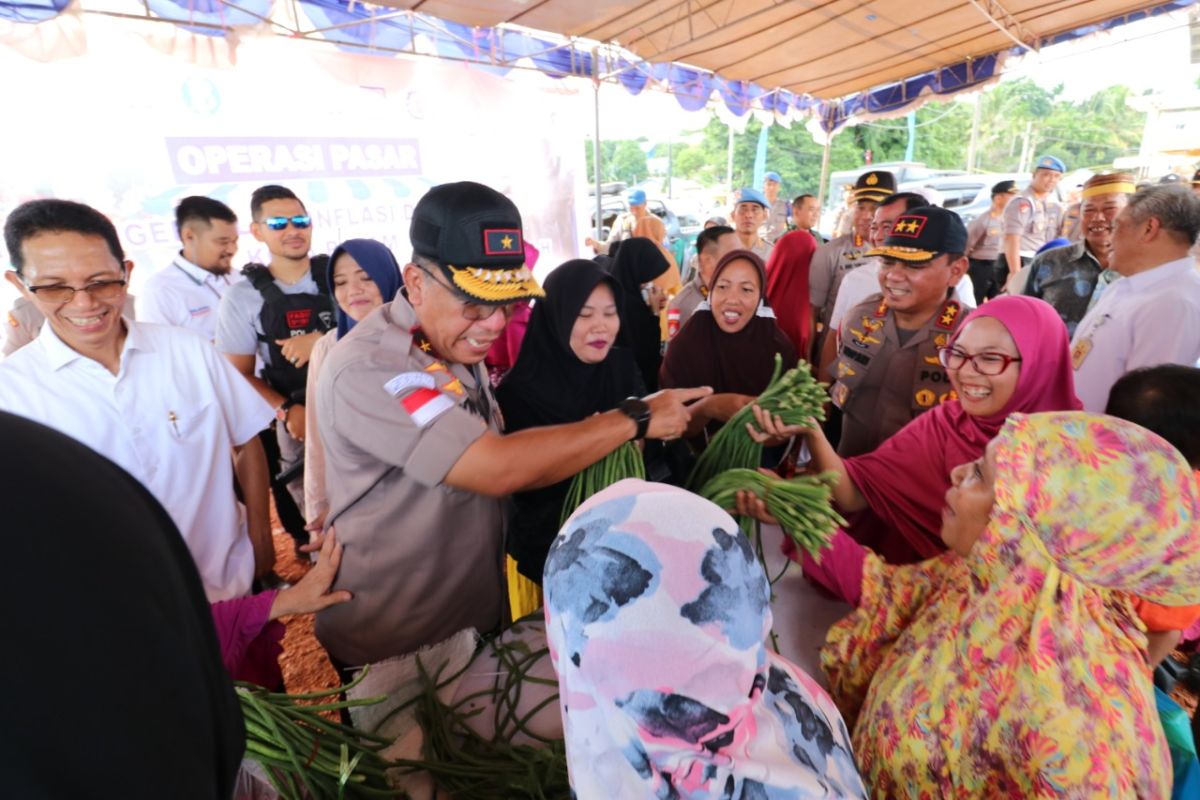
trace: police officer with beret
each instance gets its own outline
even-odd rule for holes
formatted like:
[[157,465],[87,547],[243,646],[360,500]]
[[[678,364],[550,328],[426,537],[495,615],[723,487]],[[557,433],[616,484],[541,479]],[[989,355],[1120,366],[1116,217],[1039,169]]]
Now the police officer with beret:
[[996,266],[996,285],[1006,290],[1009,277],[1015,276],[1046,242],[1057,237],[1063,220],[1064,209],[1054,196],[1054,192],[1065,171],[1065,164],[1057,157],[1046,155],[1038,159],[1030,184],[1006,205],[1004,214],[1003,245]]
[[844,413],[839,455],[849,457],[868,453],[922,412],[956,397],[938,357],[938,348],[946,345],[961,321],[962,307],[953,297],[953,290],[969,266],[964,253],[967,241],[966,230],[958,215],[941,207],[917,207],[898,217],[882,245],[867,254],[880,257],[879,280],[881,292],[848,311],[841,326],[839,356],[834,368],[837,381],[831,389],[832,402]]
[[416,205],[410,229],[413,257],[403,268],[403,288],[394,301],[366,317],[330,351],[319,378],[318,424],[326,452],[330,523],[346,547],[334,589],[352,591],[354,600],[317,614],[316,634],[337,664],[358,665],[416,651],[470,627],[482,632],[498,628],[506,605],[503,577],[503,497],[514,492],[549,485],[570,477],[631,439],[673,439],[685,432],[690,416],[686,403],[711,393],[710,389],[667,390],[643,399],[629,398],[616,409],[574,424],[530,429],[506,436],[481,363],[519,301],[543,295],[524,261],[521,217],[513,203],[495,190],[471,181],[434,186]]

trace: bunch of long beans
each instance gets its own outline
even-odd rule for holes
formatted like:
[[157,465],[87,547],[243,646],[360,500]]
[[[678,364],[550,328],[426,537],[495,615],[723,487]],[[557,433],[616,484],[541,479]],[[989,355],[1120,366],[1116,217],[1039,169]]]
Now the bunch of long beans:
[[[340,800],[344,798],[387,798],[404,796],[403,792],[392,787],[384,771],[392,765],[379,754],[392,740],[329,720],[323,713],[382,702],[382,697],[345,701],[335,699],[360,682],[366,673],[365,669],[352,684],[326,691],[293,695],[269,692],[254,684],[235,682],[243,714],[246,734],[246,756],[260,763],[277,791],[286,800]],[[319,701],[314,704],[300,704],[296,700]]]
[[[559,700],[556,691],[522,715],[518,710],[524,683],[557,687],[556,680],[540,679],[528,674],[535,664],[548,656],[548,648],[531,649],[524,641],[505,641],[497,637],[489,639],[483,647],[490,647],[501,667],[492,686],[447,704],[440,699],[437,690],[458,676],[442,677],[440,668],[432,676],[418,657],[418,666],[424,686],[420,694],[402,709],[415,702],[416,717],[425,735],[422,760],[398,760],[392,763],[408,771],[427,771],[440,788],[461,800],[568,800],[571,795],[563,739],[543,739],[527,727],[528,721],[544,707]],[[482,710],[469,707],[480,699],[491,702],[495,735],[489,739],[476,732],[468,721]],[[517,732],[528,736],[540,744],[515,744],[512,740]]]
[[[774,373],[765,391],[753,402],[772,416],[778,415],[787,426],[807,423],[810,418],[824,420],[824,403],[829,399],[824,387],[814,379],[808,364],[802,361],[794,368],[780,375],[782,361],[780,355],[776,353]],[[752,439],[746,429],[746,425],[753,422],[752,404],[748,404],[731,417],[712,439],[692,470],[687,482],[687,488],[694,492],[700,492],[707,483],[725,470],[743,468],[751,469],[760,465],[763,447]]]
[[766,475],[753,469],[735,469],[725,471],[708,482],[699,493],[722,508],[735,508],[737,491],[743,490],[751,492],[764,501],[771,516],[779,520],[780,526],[796,545],[819,560],[821,550],[828,547],[830,538],[838,526],[847,522],[833,509],[830,500],[833,486],[837,479],[836,472],[827,472],[814,476],[807,475],[786,479]]
[[645,479],[645,468],[641,450],[631,442],[626,442],[603,458],[575,475],[569,486],[560,517],[560,526],[564,524],[577,507],[593,495],[615,483],[628,478]]

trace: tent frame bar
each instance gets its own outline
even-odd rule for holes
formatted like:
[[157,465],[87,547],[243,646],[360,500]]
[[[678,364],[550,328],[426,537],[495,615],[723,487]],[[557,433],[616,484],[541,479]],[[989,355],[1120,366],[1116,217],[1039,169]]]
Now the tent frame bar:
[[997,0],[968,0],[972,5],[998,30],[1010,39],[1019,47],[1037,52],[1040,47],[1038,36],[1028,29]]

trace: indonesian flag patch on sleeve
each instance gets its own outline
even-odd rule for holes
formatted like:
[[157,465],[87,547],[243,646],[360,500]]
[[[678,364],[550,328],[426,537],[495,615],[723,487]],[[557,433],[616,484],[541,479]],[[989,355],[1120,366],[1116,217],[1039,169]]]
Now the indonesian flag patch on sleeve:
[[438,390],[423,387],[415,390],[401,399],[401,404],[418,427],[424,427],[432,422],[443,413],[455,406],[454,401]]
[[[435,388],[436,384],[433,376],[425,372],[411,371],[396,375],[384,385],[385,390],[399,399],[402,406],[418,427],[424,427],[430,423],[447,410],[455,406],[455,402],[448,396]],[[403,397],[399,396],[410,389],[413,390]]]

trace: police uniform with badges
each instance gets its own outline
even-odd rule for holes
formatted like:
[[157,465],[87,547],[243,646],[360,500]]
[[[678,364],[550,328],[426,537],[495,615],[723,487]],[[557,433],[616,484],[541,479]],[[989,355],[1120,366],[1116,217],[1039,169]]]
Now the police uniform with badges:
[[[811,306],[821,309],[817,323],[823,328],[828,325],[842,280],[852,270],[862,266],[870,260],[867,254],[871,244],[865,239],[853,232],[833,239],[817,248],[811,261],[809,285]],[[878,203],[896,191],[896,182],[893,174],[885,171],[869,171],[858,178],[851,195],[854,204],[864,201]]]
[[[317,416],[327,461],[328,520],[346,547],[333,589],[352,591],[354,600],[317,613],[316,635],[335,660],[345,665],[356,665],[413,652],[469,627],[481,632],[495,630],[503,620],[506,601],[503,577],[504,501],[442,484],[445,477],[466,450],[488,431],[501,432],[502,424],[482,364],[468,366],[443,360],[419,326],[416,312],[403,293],[361,322],[330,351],[319,378]],[[416,207],[410,236],[415,251],[439,262],[442,279],[477,303],[503,303],[542,294],[524,262],[520,215],[508,199],[480,184],[460,183],[433,188]]]
[[[1051,194],[1039,200],[1031,184],[1006,205],[1004,216],[1004,235],[1018,235],[1021,265],[1008,265],[1003,249],[997,259],[997,285],[1003,288],[1009,276],[1034,257],[1039,249],[1048,241],[1057,237],[1063,221],[1064,209]],[[1038,161],[1035,169],[1046,169],[1064,172],[1065,166],[1062,161],[1052,156],[1044,156]]]
[[[879,292],[847,312],[840,329],[840,342],[834,369],[836,381],[830,390],[832,401],[843,413],[841,437],[837,450],[843,458],[871,452],[922,412],[956,398],[948,375],[938,358],[938,349],[946,346],[964,317],[962,305],[954,299],[952,288],[939,308],[918,329],[899,329],[894,313]],[[931,260],[941,253],[962,253],[967,234],[956,214],[940,209],[916,209],[898,218],[893,229],[881,247],[868,253],[913,262]]]

